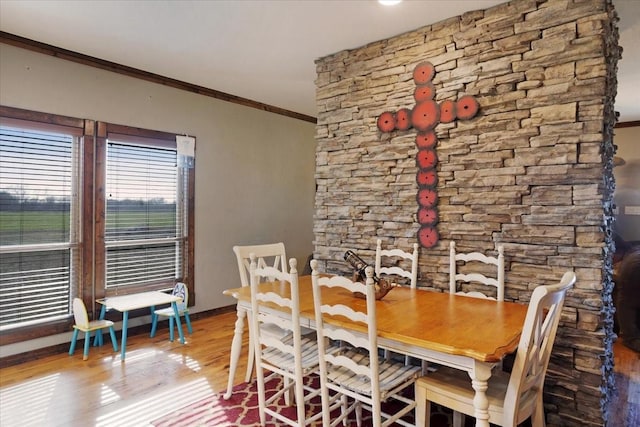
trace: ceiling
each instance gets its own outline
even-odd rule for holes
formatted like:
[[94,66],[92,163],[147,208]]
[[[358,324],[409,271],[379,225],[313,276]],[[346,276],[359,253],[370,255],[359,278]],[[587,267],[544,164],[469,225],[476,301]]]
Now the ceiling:
[[[46,0],[0,0],[0,30],[65,49],[310,116],[316,116],[315,89],[315,59],[344,50],[355,48],[461,14],[469,10],[484,9],[503,2],[503,0],[407,0],[395,6],[384,6],[373,0],[288,0],[183,0],[78,1]],[[640,42],[640,0],[613,0],[619,15],[620,42],[624,50],[622,59],[618,64],[618,93],[615,106],[622,122],[640,120],[640,103],[637,96],[640,85],[640,55],[632,55],[634,43]]]

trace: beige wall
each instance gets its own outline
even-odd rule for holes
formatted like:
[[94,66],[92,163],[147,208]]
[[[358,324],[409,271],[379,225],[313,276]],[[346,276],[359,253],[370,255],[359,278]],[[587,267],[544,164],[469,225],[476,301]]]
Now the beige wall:
[[616,190],[614,197],[618,210],[615,227],[619,235],[626,241],[640,241],[640,126],[615,129],[614,142],[618,146],[616,156],[625,160],[625,165],[614,167],[614,174],[616,181]]
[[[312,223],[315,186],[314,176],[315,158],[314,124],[246,107],[89,67],[7,45],[0,44],[0,104],[15,107],[82,118],[88,118],[137,127],[192,135],[196,137],[195,288],[196,305],[192,312],[208,310],[233,304],[234,299],[221,295],[224,289],[240,285],[232,246],[236,244],[254,244],[281,241],[285,243],[288,257],[296,257],[301,267],[313,249]],[[0,348],[1,356],[67,341],[70,337],[66,335]]]

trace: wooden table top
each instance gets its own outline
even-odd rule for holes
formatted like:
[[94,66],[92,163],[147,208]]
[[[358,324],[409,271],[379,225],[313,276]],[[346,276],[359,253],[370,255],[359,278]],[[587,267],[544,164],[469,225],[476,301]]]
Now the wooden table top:
[[[482,362],[498,362],[506,355],[516,350],[526,315],[527,306],[512,302],[503,302],[404,287],[398,287],[389,292],[383,299],[376,302],[378,329],[378,336],[411,345],[447,354],[466,356]],[[299,276],[300,307],[301,317],[314,322],[314,309],[311,276]],[[332,304],[338,301],[357,310],[366,311],[366,300],[353,297],[350,292],[335,289],[323,289],[323,302]],[[245,304],[250,302],[250,286],[226,290],[224,294],[234,297]],[[350,329],[366,331],[366,325],[354,323],[346,319],[331,316],[324,321],[343,326]],[[262,291],[272,291],[285,296],[289,296],[288,285],[277,282],[260,284]]]

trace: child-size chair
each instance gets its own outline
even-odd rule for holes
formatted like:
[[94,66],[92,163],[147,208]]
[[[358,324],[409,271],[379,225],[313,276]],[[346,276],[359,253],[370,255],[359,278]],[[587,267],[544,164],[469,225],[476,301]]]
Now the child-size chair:
[[[189,334],[192,334],[192,328],[189,315],[188,302],[188,287],[183,283],[179,282],[173,287],[172,295],[179,296],[183,300],[180,302],[176,302],[179,316],[184,316]],[[156,333],[158,318],[160,316],[166,317],[169,319],[170,341],[174,341],[174,328],[175,314],[172,306],[154,311],[152,317],[152,327],[150,337],[154,337]]]
[[74,330],[69,351],[69,356],[74,354],[77,338],[79,331],[83,331],[85,334],[83,361],[88,359],[91,331],[99,331],[108,327],[114,351],[118,351],[117,342],[112,321],[106,319],[89,321],[87,310],[83,302],[80,298],[74,298],[73,303],[73,312],[75,320]]

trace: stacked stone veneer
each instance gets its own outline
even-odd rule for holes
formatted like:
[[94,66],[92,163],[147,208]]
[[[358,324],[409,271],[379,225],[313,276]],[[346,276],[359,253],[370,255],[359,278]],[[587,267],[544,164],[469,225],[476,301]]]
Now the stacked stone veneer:
[[385,244],[409,249],[417,240],[415,130],[379,133],[375,120],[381,113],[414,106],[412,71],[422,60],[435,64],[436,101],[474,95],[480,103],[480,113],[472,120],[437,125],[439,224],[440,242],[433,248],[420,250],[419,286],[448,290],[448,241],[455,240],[460,251],[477,250],[493,255],[497,244],[505,245],[507,299],[527,303],[535,286],[556,283],[566,270],[574,270],[579,280],[568,295],[545,386],[545,403],[548,425],[605,425],[607,402],[613,390],[612,371],[611,235],[613,179],[612,173],[614,110],[617,62],[620,56],[615,10],[607,0],[517,0],[486,10],[476,11],[385,40],[317,60],[317,103],[318,109],[316,173],[315,256],[327,272],[351,273],[341,257],[346,249],[353,249],[373,263],[376,239],[381,238]]

